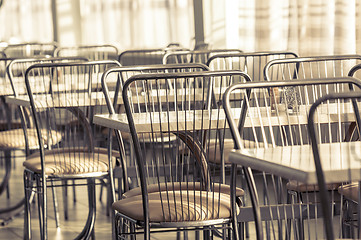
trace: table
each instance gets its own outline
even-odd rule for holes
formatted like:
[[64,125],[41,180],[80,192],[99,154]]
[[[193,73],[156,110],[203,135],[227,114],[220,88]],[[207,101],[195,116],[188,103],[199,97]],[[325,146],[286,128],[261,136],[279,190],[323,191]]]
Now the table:
[[[152,119],[153,127],[153,131],[159,131],[160,126],[155,125],[160,122],[159,118],[164,122],[168,121],[168,114],[170,121],[170,125],[166,124],[162,126],[163,131],[173,130],[171,128],[181,130],[185,128],[185,127],[179,124],[179,122],[186,123],[196,122],[195,127],[196,129],[201,127],[208,128],[210,124],[213,129],[217,129],[216,121],[222,127],[227,126],[225,113],[223,109],[215,109],[211,110],[179,111],[177,113],[173,111],[158,113],[134,113],[133,116],[136,130],[140,133],[145,133],[150,132],[150,127],[149,120]],[[275,125],[280,125],[284,126],[293,125],[307,125],[307,114],[310,107],[302,105],[299,110],[299,114],[295,114],[284,111],[279,111],[278,113],[274,110],[271,112],[267,111],[267,107],[260,107],[258,108],[252,107],[248,109],[249,116],[245,119],[244,127],[246,128]],[[351,104],[342,107],[342,109],[336,104],[330,104],[327,106],[320,106],[320,110],[318,114],[315,115],[315,121],[322,123],[336,122],[340,120],[343,121],[354,121],[354,116]],[[124,132],[129,132],[128,121],[126,114],[110,114],[94,115],[94,123],[110,128],[120,130]],[[241,108],[234,108],[231,110],[235,120],[238,121],[241,112]],[[180,119],[177,123],[177,118]],[[325,109],[331,109],[331,111]]]
[[[267,172],[287,179],[294,180],[309,184],[317,184],[317,179],[315,167],[311,145],[299,145],[292,146],[269,148],[234,150],[230,151],[229,158],[230,162],[261,171],[267,170]],[[319,144],[319,148],[321,155],[321,162],[323,169],[326,183],[336,183],[350,181],[361,181],[361,142],[357,142],[325,143]]]
[[[164,132],[169,131],[178,131],[187,130],[185,124],[195,122],[195,124],[188,124],[188,129],[200,129],[201,127],[204,129],[216,129],[220,126],[224,127],[226,123],[226,118],[225,113],[221,108],[219,112],[217,109],[211,111],[209,110],[181,111],[176,112],[174,111],[167,112],[139,113],[134,113],[133,115],[135,126],[137,133],[147,133],[151,132],[150,117],[152,121],[153,132],[159,132],[161,128]],[[130,132],[129,128],[127,116],[124,112],[123,114],[100,114],[94,116],[94,123],[106,127],[119,130],[123,132]],[[233,109],[235,115],[239,116],[241,108]],[[168,116],[170,120],[168,125]],[[161,121],[163,125],[159,125]]]

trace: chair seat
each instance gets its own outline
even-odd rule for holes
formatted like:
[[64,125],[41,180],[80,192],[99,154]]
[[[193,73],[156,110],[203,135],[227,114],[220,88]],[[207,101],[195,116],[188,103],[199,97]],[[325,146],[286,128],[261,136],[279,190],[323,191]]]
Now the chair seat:
[[[176,191],[181,190],[185,190],[190,189],[199,191],[200,189],[201,191],[201,184],[198,182],[192,183],[182,182],[178,182],[176,183],[169,183],[167,186],[165,183],[157,184],[151,184],[147,186],[147,189],[148,193],[158,192],[160,189],[160,191],[164,191],[168,188]],[[220,190],[220,192],[226,194],[230,195],[230,186],[225,184],[217,184],[215,183],[213,187],[214,191],[216,191]],[[128,198],[143,194],[141,193],[141,189],[142,188],[138,187],[130,190],[126,192],[122,195],[122,198]],[[236,197],[240,197],[244,195],[244,190],[240,188],[236,187]]]
[[[148,193],[149,205],[149,216],[150,222],[156,223],[159,222],[171,222],[194,221],[202,221],[222,218],[226,219],[231,217],[230,195],[221,193],[220,195],[211,192],[199,191],[170,191],[172,192],[163,191],[161,192]],[[137,195],[117,201],[112,204],[112,208],[120,213],[125,215],[133,219],[140,221],[144,221],[143,212],[142,195]]]
[[[93,153],[89,152],[84,148],[63,148],[65,149],[47,150],[45,153],[45,174],[49,176],[66,175],[93,173],[97,172],[100,173],[104,172],[108,172],[109,168],[108,163],[109,163],[108,156],[106,149],[96,148]],[[27,157],[23,164],[26,168],[36,173],[41,173],[41,161],[39,153],[35,153]],[[115,161],[112,162],[115,164]]]
[[351,200],[355,202],[358,202],[359,200],[358,196],[359,188],[358,183],[355,182],[355,183],[346,184],[341,186],[338,188],[338,192],[342,195],[347,199]]
[[[319,188],[317,184],[308,184],[300,182],[294,180],[290,180],[286,185],[286,187],[289,191],[290,190],[298,192],[308,192],[319,191]],[[332,191],[336,190],[341,184],[342,183],[334,183],[330,184],[326,184],[326,186],[327,190]]]
[[[1,131],[0,134],[0,148],[9,148],[13,149],[24,148],[25,146],[25,140],[24,133],[23,129],[11,129],[13,130]],[[51,134],[47,134],[44,129],[42,133],[42,135],[44,140],[44,144],[53,144],[58,142],[62,139],[62,135],[58,132],[56,131],[52,131]],[[34,148],[38,148],[39,144],[36,129],[27,129],[28,139],[29,148],[31,149]]]

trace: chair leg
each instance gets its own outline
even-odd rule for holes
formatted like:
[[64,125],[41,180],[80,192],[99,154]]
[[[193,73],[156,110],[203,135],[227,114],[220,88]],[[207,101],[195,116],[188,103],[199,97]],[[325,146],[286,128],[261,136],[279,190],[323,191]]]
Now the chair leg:
[[201,232],[197,231],[195,233],[195,239],[198,240],[200,239],[200,233]]
[[24,176],[23,174],[24,182],[24,193],[25,197],[24,206],[24,239],[31,239],[31,214],[30,210],[31,198],[30,198],[32,190],[32,174],[27,171],[24,171]]
[[38,196],[37,195],[38,201],[38,207],[39,221],[40,235],[41,239],[48,239],[47,232],[47,198],[46,179],[41,177],[41,176],[36,175],[36,180]]
[[59,228],[60,227],[59,214],[58,207],[58,203],[56,191],[55,187],[53,185],[53,181],[51,181],[51,185],[53,198],[54,214],[55,218],[56,228]]
[[68,220],[68,191],[67,180],[63,180],[65,181],[62,181],[63,186],[62,188],[63,196],[64,218],[66,220]]
[[209,228],[207,227],[205,227],[203,231],[203,239],[206,240],[210,240],[211,238],[211,232]]
[[77,201],[76,196],[75,180],[72,181],[73,185],[73,202],[75,203]]
[[[135,224],[134,223],[130,223],[130,231],[131,233],[135,233]],[[135,240],[136,239],[136,235],[134,234],[131,235],[131,240]]]

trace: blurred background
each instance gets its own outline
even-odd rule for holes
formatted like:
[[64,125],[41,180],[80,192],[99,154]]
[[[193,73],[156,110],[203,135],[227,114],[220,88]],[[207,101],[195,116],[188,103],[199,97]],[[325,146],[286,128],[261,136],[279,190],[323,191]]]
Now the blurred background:
[[360,53],[361,47],[361,24],[361,1],[357,0],[207,0],[2,0],[0,11],[0,41],[8,43],[35,42],[48,42],[55,41],[62,46],[104,44],[111,44],[117,46],[120,51],[138,48],[154,48],[166,46],[170,43],[177,43],[186,48],[193,48],[197,43],[206,42],[213,48],[236,48],[245,51],[286,50],[297,52],[300,56],[315,55]]

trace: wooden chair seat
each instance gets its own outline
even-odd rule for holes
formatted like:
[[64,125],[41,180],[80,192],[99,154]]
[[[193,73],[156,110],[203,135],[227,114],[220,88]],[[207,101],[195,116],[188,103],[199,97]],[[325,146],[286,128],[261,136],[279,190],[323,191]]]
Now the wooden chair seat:
[[[192,191],[173,191],[169,192],[165,191],[159,192],[153,192],[148,194],[149,202],[149,216],[150,222],[171,222],[194,221],[200,221],[224,218],[230,218],[231,216],[230,195],[222,193],[213,197],[207,196],[214,193],[203,191]],[[144,221],[143,212],[142,194],[117,201],[113,203],[112,208],[120,213],[130,217],[136,220]],[[162,199],[166,200],[167,204],[162,205]],[[209,202],[211,198],[213,202]]]
[[[8,148],[12,149],[25,148],[25,143],[26,145],[23,129],[11,129],[13,130],[1,131],[0,134],[0,148]],[[42,135],[44,140],[44,144],[54,144],[58,142],[62,139],[62,135],[58,132],[57,131],[53,131],[49,134],[47,134],[45,130],[42,133]],[[38,148],[39,144],[36,129],[27,129],[28,139],[29,148],[31,149],[34,148]]]
[[[89,173],[94,174],[94,172],[102,173],[102,172],[106,173],[109,168],[109,163],[108,158],[107,149],[97,148],[93,152],[89,152],[87,149],[81,148],[64,148],[66,149],[48,150],[45,153],[45,162],[46,168],[45,173],[49,176],[79,174],[84,174]],[[23,162],[23,165],[28,169],[36,173],[41,173],[41,168],[40,153],[37,152],[27,157],[26,161]],[[113,151],[115,155],[117,151]],[[64,156],[69,156],[65,159]],[[92,160],[97,158],[97,161]],[[115,161],[113,161],[115,166]]]
[[[190,184],[185,182],[179,182],[176,184],[172,184],[172,186],[168,186],[164,183],[159,184],[152,184],[147,186],[147,189],[148,193],[159,192],[160,188],[160,191],[164,191],[168,188],[177,191],[190,189],[198,191],[201,190],[201,184],[199,183]],[[143,194],[141,192],[140,186],[136,188],[134,188],[129,191],[125,192],[122,196],[123,199],[132,197]],[[215,191],[221,190],[220,191],[221,193],[230,195],[230,186],[225,184],[220,184],[216,183],[213,187]],[[244,190],[240,188],[236,187],[236,197],[240,197],[244,195]]]

